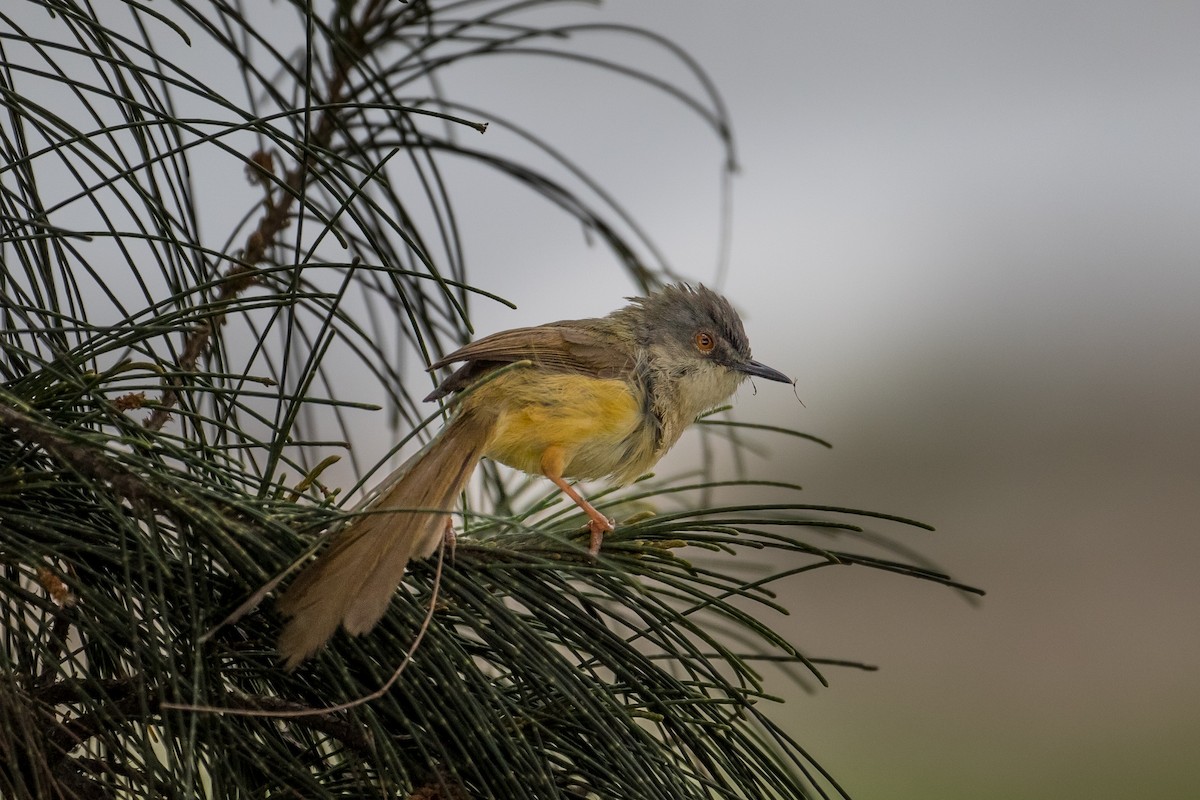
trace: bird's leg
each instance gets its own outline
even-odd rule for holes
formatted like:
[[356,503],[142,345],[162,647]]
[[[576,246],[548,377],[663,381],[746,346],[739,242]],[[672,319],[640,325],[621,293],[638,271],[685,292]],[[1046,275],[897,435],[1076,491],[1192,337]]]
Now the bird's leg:
[[600,549],[604,534],[615,530],[615,523],[596,509],[573,487],[561,477],[547,476],[589,516],[589,530],[591,535],[589,553],[593,556],[597,555]]
[[550,447],[542,454],[541,465],[543,474],[549,479],[587,514],[589,518],[590,543],[589,552],[594,557],[599,553],[604,534],[615,530],[615,523],[600,512],[593,506],[572,486],[563,478],[562,471],[565,465],[565,454],[561,447]]

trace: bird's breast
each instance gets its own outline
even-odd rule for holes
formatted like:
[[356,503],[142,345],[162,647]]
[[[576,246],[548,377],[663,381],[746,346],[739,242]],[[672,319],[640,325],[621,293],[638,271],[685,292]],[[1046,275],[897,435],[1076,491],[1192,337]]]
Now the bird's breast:
[[656,462],[656,419],[649,411],[639,384],[617,378],[605,379],[574,373],[554,372],[531,368],[511,371],[482,386],[463,402],[495,416],[495,423],[485,454],[494,460],[532,474],[540,474],[542,456],[549,447],[561,447],[566,456],[563,476],[585,480],[612,475],[621,484],[637,477]]

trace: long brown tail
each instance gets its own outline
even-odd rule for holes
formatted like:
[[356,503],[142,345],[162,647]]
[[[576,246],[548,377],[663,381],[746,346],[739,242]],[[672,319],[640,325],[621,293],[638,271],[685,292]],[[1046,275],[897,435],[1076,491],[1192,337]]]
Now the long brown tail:
[[487,445],[493,422],[475,413],[457,414],[437,438],[385,480],[379,493],[364,509],[366,513],[338,534],[330,548],[296,578],[277,601],[278,610],[290,618],[279,639],[278,650],[289,670],[317,651],[336,631],[339,623],[355,636],[369,631],[383,615],[410,559],[427,558],[436,551],[451,512]]

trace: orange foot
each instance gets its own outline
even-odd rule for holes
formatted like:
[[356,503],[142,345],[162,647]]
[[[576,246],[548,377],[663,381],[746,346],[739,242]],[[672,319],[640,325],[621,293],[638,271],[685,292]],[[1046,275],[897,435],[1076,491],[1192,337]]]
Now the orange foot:
[[597,514],[589,519],[590,542],[589,553],[593,558],[597,556],[600,550],[605,533],[615,531],[615,521],[600,514],[593,507],[591,510]]

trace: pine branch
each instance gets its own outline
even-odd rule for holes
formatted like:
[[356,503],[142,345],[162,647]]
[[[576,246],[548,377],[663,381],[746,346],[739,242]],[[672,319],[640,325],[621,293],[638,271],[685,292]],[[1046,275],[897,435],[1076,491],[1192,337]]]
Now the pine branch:
[[[380,403],[391,413],[393,440],[417,439],[429,418],[404,367],[424,364],[472,335],[469,300],[500,298],[473,285],[445,172],[449,162],[505,176],[579,222],[643,289],[674,273],[661,250],[602,182],[528,122],[454,98],[442,76],[489,59],[516,57],[579,65],[635,80],[690,110],[724,147],[723,167],[733,169],[732,126],[711,81],[685,53],[656,35],[608,24],[537,24],[540,3],[339,1],[320,17],[305,3],[239,4],[182,0],[169,7],[126,0],[122,15],[81,2],[44,1],[37,26],[0,16],[0,406],[0,795],[19,797],[224,797],[389,795],[423,800],[475,797],[844,797],[844,792],[772,718],[780,675],[804,684],[825,682],[824,669],[862,664],[809,654],[777,633],[775,583],[847,565],[890,572],[973,592],[902,545],[913,520],[795,501],[790,482],[653,480],[593,499],[622,523],[597,560],[587,557],[585,520],[554,496],[485,469],[452,562],[415,565],[378,629],[360,639],[343,636],[293,674],[281,671],[273,649],[281,621],[269,604],[224,627],[217,624],[269,579],[312,552],[323,534],[349,518],[358,486],[331,489],[326,465],[344,455],[361,484],[387,465],[359,454],[380,438]],[[615,33],[659,45],[682,66],[687,82],[667,81],[608,47]],[[457,128],[511,130],[541,155],[519,159],[456,139]],[[757,436],[824,441],[773,426],[720,424],[739,448]],[[299,713],[353,702],[384,686],[403,662],[396,684],[378,698],[332,713]],[[772,493],[771,503],[748,504],[727,493],[752,486]],[[213,211],[233,209],[232,228],[212,223]]]
[[[173,511],[176,503],[111,457],[104,454],[101,448],[94,447],[77,436],[71,438],[14,406],[0,401],[0,423],[14,430],[20,441],[38,445],[62,465],[105,484],[119,496],[128,500],[136,506],[159,511]],[[1,399],[6,393],[0,392]]]
[[[281,191],[268,191],[264,201],[265,211],[243,245],[239,261],[228,269],[218,291],[216,305],[222,309],[258,281],[255,266],[265,261],[281,233],[288,227],[293,207],[298,199],[303,197],[310,177],[319,165],[316,153],[330,149],[333,138],[340,126],[338,117],[345,89],[352,72],[369,53],[367,33],[380,23],[381,0],[370,0],[360,18],[347,29],[344,42],[339,43],[332,73],[324,79],[328,94],[327,102],[318,113],[299,164],[286,171],[281,183]],[[225,321],[227,313],[223,310],[208,316],[189,333],[178,362],[179,373],[192,373]],[[158,404],[144,423],[149,430],[159,430],[166,423],[184,385],[177,377],[168,383]],[[256,153],[250,161],[259,165],[264,156]],[[263,186],[271,186],[264,176]]]

